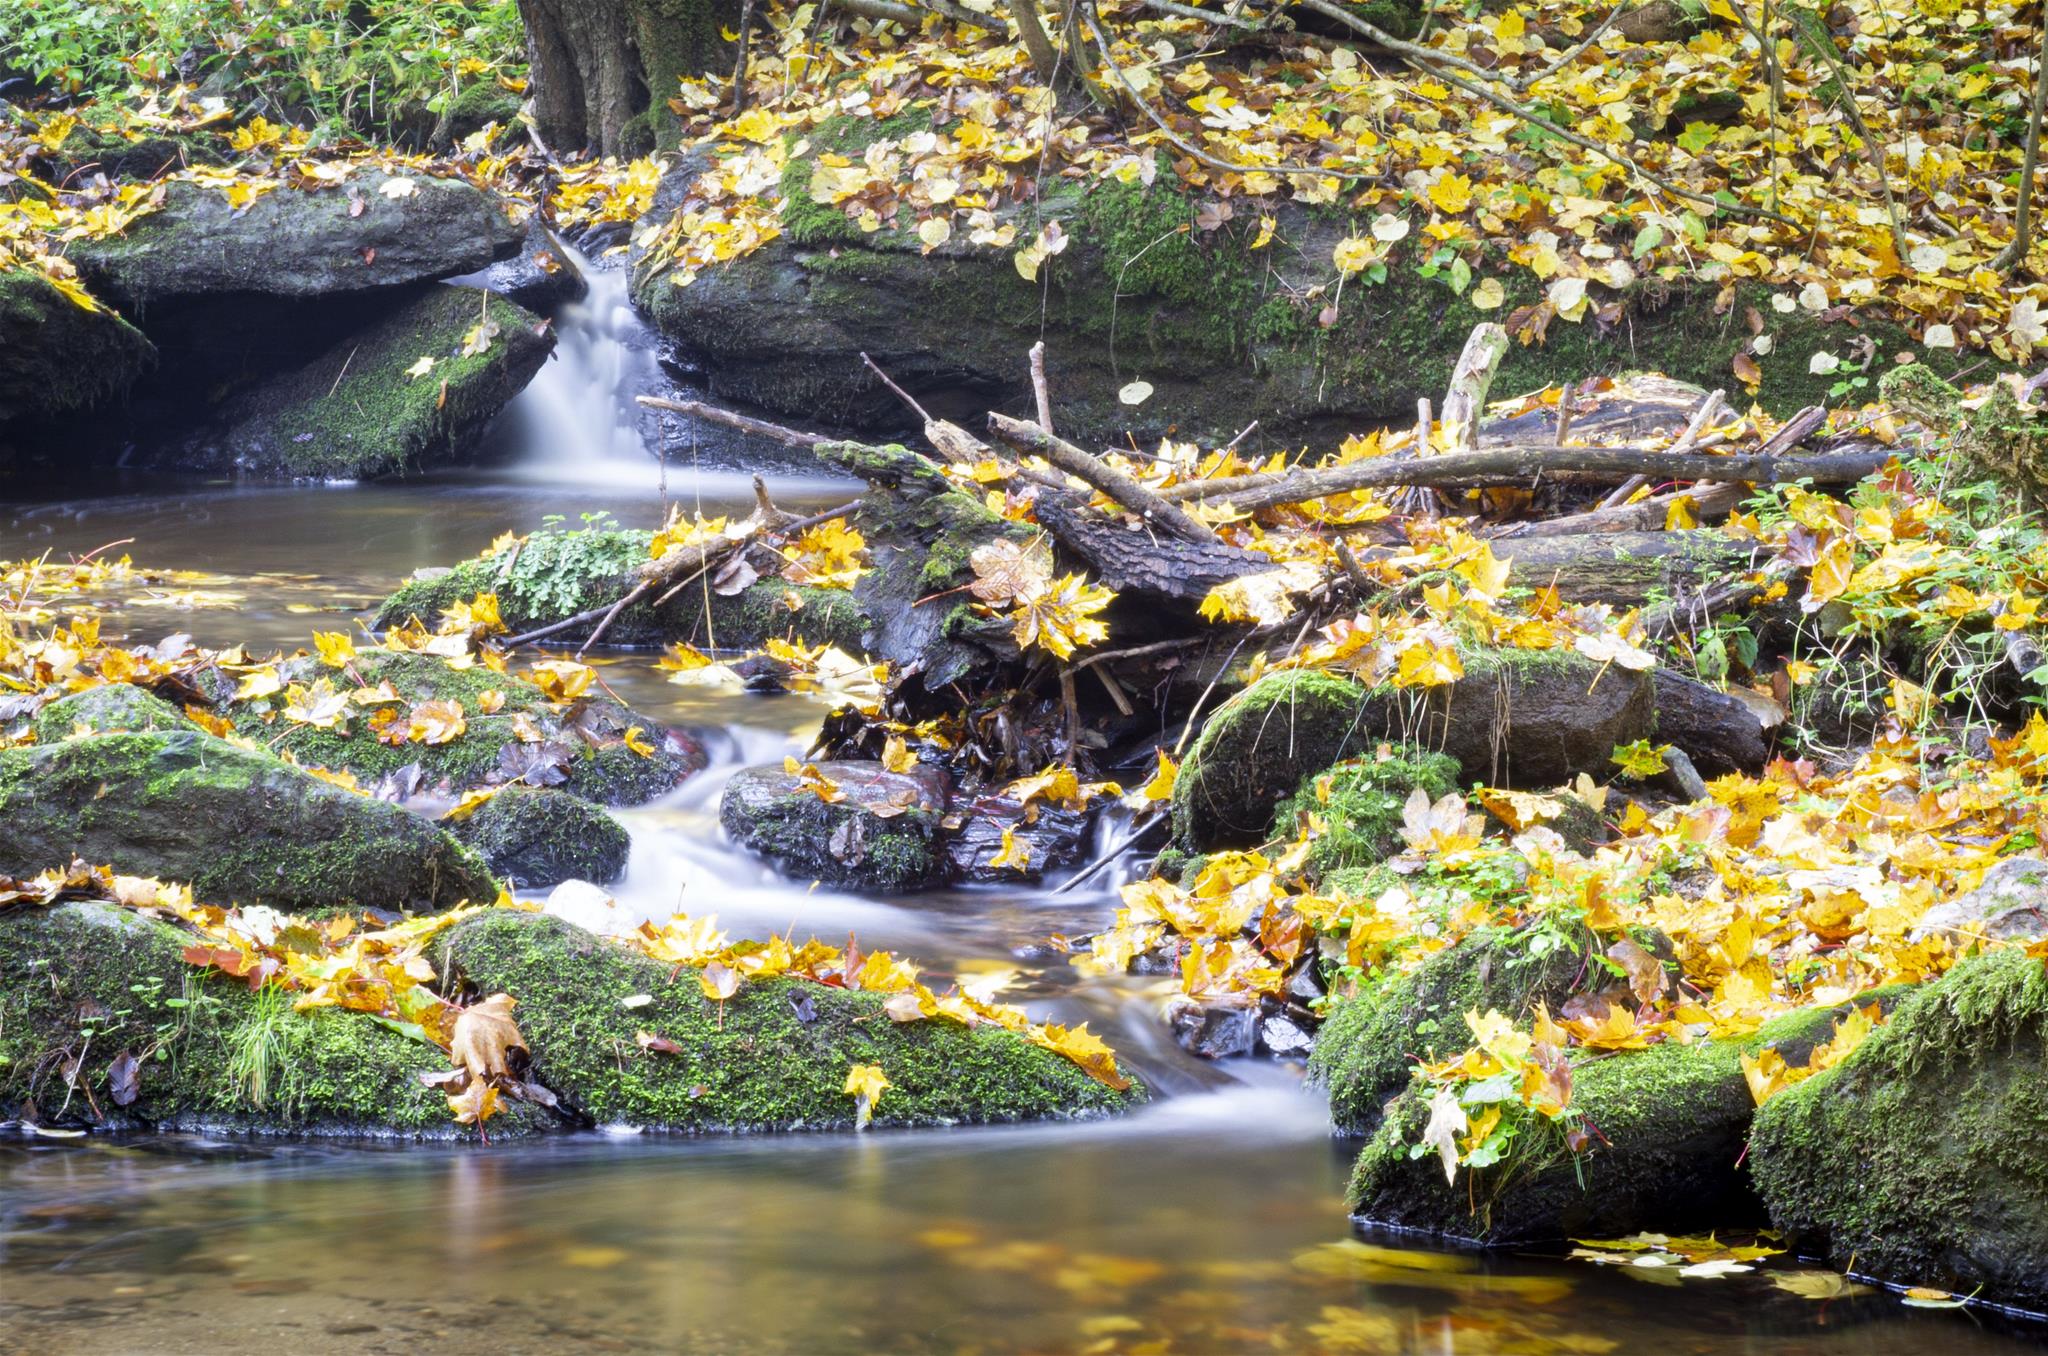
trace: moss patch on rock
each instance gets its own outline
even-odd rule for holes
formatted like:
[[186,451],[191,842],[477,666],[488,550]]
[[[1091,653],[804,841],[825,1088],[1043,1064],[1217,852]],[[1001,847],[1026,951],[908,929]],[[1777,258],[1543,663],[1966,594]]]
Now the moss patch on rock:
[[2041,961],[2013,947],[1979,955],[1911,996],[1846,1061],[1775,1096],[1756,1116],[1749,1163],[1775,1226],[1837,1263],[1899,1283],[1937,1286],[2035,1310],[2048,1309],[2048,1162],[2039,1149],[2048,1131],[2048,976]]
[[1583,1153],[1571,1152],[1560,1124],[1510,1103],[1504,1113],[1515,1135],[1501,1161],[1484,1168],[1460,1167],[1458,1181],[1448,1184],[1436,1153],[1413,1153],[1429,1116],[1428,1099],[1419,1088],[1400,1094],[1357,1160],[1348,1193],[1349,1206],[1360,1219],[1460,1240],[1502,1245],[1583,1237],[1613,1237],[1645,1229],[1675,1232],[1758,1223],[1763,1209],[1740,1166],[1754,1107],[1740,1059],[1766,1047],[1777,1049],[1789,1063],[1803,1063],[1849,1007],[1800,1011],[1775,1020],[1743,1040],[1661,1045],[1582,1060],[1574,1066],[1572,1106],[1591,1143]]
[[[572,531],[535,531],[517,546],[508,546],[445,570],[426,572],[405,583],[381,605],[375,624],[383,628],[416,617],[429,624],[454,604],[488,591],[497,595],[503,620],[515,633],[534,629],[607,603],[623,593],[622,576],[647,560],[651,532],[621,529],[588,529]],[[858,652],[867,622],[851,591],[792,584],[779,579],[763,579],[734,595],[711,594],[707,609],[703,591],[687,589],[660,607],[642,601],[622,610],[605,635],[608,641],[623,645],[664,644],[677,641],[728,648],[752,648],[772,638],[796,638]]]
[[1312,879],[1319,881],[1333,871],[1372,866],[1400,850],[1403,807],[1413,791],[1420,789],[1434,801],[1459,789],[1459,769],[1455,760],[1408,746],[1396,746],[1306,777],[1298,789],[1276,809],[1268,838],[1285,842],[1313,818],[1325,824],[1304,865]]
[[1261,842],[1274,823],[1274,805],[1315,774],[1370,747],[1375,737],[1362,721],[1366,690],[1350,680],[1307,671],[1287,671],[1268,675],[1218,708],[1207,720],[1176,777],[1172,805],[1175,836],[1182,846],[1193,851]]
[[75,855],[129,873],[185,882],[207,902],[257,904],[304,911],[364,908],[433,910],[494,899],[498,887],[479,857],[430,824],[395,806],[340,789],[267,754],[247,750],[188,726],[182,730],[88,736],[0,752],[0,869],[27,873],[66,863]]
[[[601,697],[586,697],[576,711],[557,711],[532,682],[479,665],[457,669],[436,656],[412,651],[366,648],[357,651],[349,669],[370,688],[388,681],[408,706],[429,701],[456,703],[463,711],[465,732],[442,745],[381,743],[370,725],[370,709],[352,712],[344,729],[324,729],[283,720],[284,695],[235,703],[225,712],[238,731],[297,758],[304,765],[347,771],[368,784],[417,764],[423,787],[455,794],[489,782],[515,780],[531,761],[530,747],[549,748],[564,789],[606,805],[640,803],[673,788],[706,765],[706,755],[694,740]],[[324,677],[344,687],[354,687],[352,678],[308,655],[278,665],[284,683],[310,684]],[[651,756],[636,754],[622,742],[622,735],[636,725],[656,748]],[[521,723],[544,736],[539,742],[520,738]],[[498,709],[484,710],[489,693]],[[503,763],[509,747],[514,766]]]
[[[476,1135],[452,1122],[443,1096],[421,1085],[418,1074],[448,1067],[443,1053],[360,1014],[333,1009],[294,1012],[289,995],[273,990],[261,994],[181,960],[189,934],[119,906],[88,901],[0,912],[0,1115],[28,1110],[43,1124],[77,1123],[107,1128],[450,1138]],[[122,1106],[110,1081],[110,1068],[123,1055],[136,1059],[135,1100]],[[490,1123],[491,1135],[523,1133],[541,1123],[526,1107],[516,1106]]]
[[[538,317],[502,297],[470,288],[437,287],[368,329],[348,336],[307,366],[264,383],[231,400],[221,413],[222,431],[195,439],[184,459],[190,465],[314,479],[364,479],[399,475],[470,457],[487,422],[526,385],[553,347]],[[479,325],[495,326],[495,336],[476,352],[468,339]],[[416,376],[412,369],[423,359],[433,359],[431,371]]]
[[[503,911],[467,920],[448,933],[442,949],[446,969],[480,992],[508,991],[519,1001],[515,1015],[534,1052],[533,1076],[595,1122],[673,1131],[841,1129],[852,1126],[855,1100],[842,1091],[851,1065],[878,1064],[892,1083],[873,1110],[876,1126],[942,1125],[1101,1115],[1126,1109],[1144,1096],[1141,1087],[1121,1094],[1094,1080],[1068,1061],[999,1028],[968,1029],[941,1022],[892,1023],[883,1013],[883,995],[837,989],[795,980],[750,981],[722,1005],[706,998],[694,971],[655,962],[552,917]],[[641,1030],[674,1042],[680,1053],[643,1051],[635,1040]],[[640,994],[653,1000],[628,1008],[620,1001]]]
[[829,802],[780,765],[746,769],[734,775],[725,788],[720,808],[720,823],[739,845],[771,862],[789,878],[868,892],[897,893],[925,889],[945,881],[949,868],[942,823],[951,790],[943,773],[922,766],[905,775],[887,772],[878,763],[828,762],[817,765],[818,773],[834,785],[840,798]]
[[549,887],[571,878],[602,884],[617,878],[625,869],[630,843],[626,830],[601,808],[575,795],[551,789],[513,785],[502,790],[451,829],[455,837],[478,852],[493,871],[510,883],[531,888]]
[[161,699],[131,684],[113,683],[64,696],[38,710],[31,727],[39,743],[55,743],[77,734],[128,733],[192,729],[192,723],[184,714]]
[[0,424],[15,418],[62,415],[117,398],[157,361],[155,348],[141,332],[111,310],[89,311],[66,296],[39,273],[25,268],[0,269]]

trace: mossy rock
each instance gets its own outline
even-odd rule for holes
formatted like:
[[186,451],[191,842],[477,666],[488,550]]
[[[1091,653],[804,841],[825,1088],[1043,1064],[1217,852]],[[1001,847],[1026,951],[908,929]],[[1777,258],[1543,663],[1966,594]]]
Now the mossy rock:
[[1309,1062],[1309,1080],[1328,1089],[1333,1124],[1341,1134],[1368,1135],[1378,1126],[1386,1101],[1407,1088],[1417,1064],[1449,1058],[1472,1044],[1464,1014],[1497,1010],[1518,1021],[1525,1020],[1540,1001],[1555,1014],[1583,986],[1596,987],[1606,972],[1588,969],[1592,938],[1582,947],[1551,946],[1539,952],[1529,936],[1490,927],[1475,932],[1423,962],[1418,968],[1369,982],[1354,995],[1331,1000]]
[[617,878],[624,871],[631,842],[624,828],[601,808],[575,795],[552,789],[514,785],[504,788],[450,830],[456,838],[478,852],[493,872],[514,885],[542,889],[572,878],[602,884]]
[[80,733],[93,734],[190,730],[194,725],[182,712],[145,690],[126,683],[113,683],[65,695],[43,707],[35,716],[31,728],[37,740],[46,744],[59,742]]
[[[409,706],[428,701],[451,701],[462,708],[466,731],[447,743],[386,745],[377,739],[366,710],[351,713],[345,728],[324,729],[283,719],[284,694],[231,704],[224,713],[240,732],[312,766],[345,771],[370,784],[417,764],[422,788],[453,796],[489,783],[557,776],[563,789],[604,805],[638,804],[671,790],[708,763],[702,747],[692,738],[601,697],[587,696],[569,712],[555,710],[538,687],[513,673],[501,673],[480,664],[460,669],[431,654],[377,647],[357,650],[346,675],[306,655],[280,663],[277,670],[285,684],[311,684],[324,677],[342,686],[353,686],[353,677],[374,688],[387,680]],[[641,756],[624,743],[623,734],[637,726],[656,751]],[[543,739],[521,740],[522,721]]]
[[[471,288],[436,287],[369,328],[349,335],[304,366],[264,382],[231,399],[219,412],[219,428],[192,439],[179,459],[192,467],[300,478],[354,480],[398,476],[473,458],[486,425],[532,378],[553,348],[552,336],[538,317],[502,297]],[[483,350],[469,353],[467,336],[485,321],[498,331]],[[430,372],[415,376],[411,370],[423,359],[435,360]]]
[[[998,1027],[967,1029],[943,1022],[894,1023],[883,1013],[884,996],[789,980],[748,981],[723,1005],[706,998],[695,971],[655,962],[551,916],[496,910],[465,921],[445,936],[442,967],[480,993],[506,991],[517,998],[516,1018],[534,1053],[533,1076],[594,1122],[682,1132],[845,1129],[854,1123],[854,1099],[843,1092],[847,1071],[855,1064],[879,1065],[892,1084],[874,1107],[875,1126],[924,1126],[1093,1116],[1125,1110],[1144,1097],[1141,1085],[1120,1093],[1090,1078],[1071,1062]],[[675,1054],[642,1049],[635,1038],[644,1031],[680,1046]],[[628,1008],[622,999],[648,997]]]
[[[1016,274],[1009,249],[975,246],[963,233],[933,251],[922,244],[910,219],[872,233],[808,198],[814,158],[835,148],[819,134],[785,165],[783,236],[678,288],[667,271],[643,264],[634,295],[654,326],[704,360],[718,396],[850,428],[886,429],[900,423],[901,408],[859,360],[865,351],[938,415],[963,421],[991,407],[1026,413],[1031,397],[1015,355],[1042,338],[1068,435],[1121,442],[1123,433],[1225,441],[1254,410],[1274,447],[1411,419],[1416,393],[1439,391],[1472,327],[1541,301],[1543,284],[1504,259],[1505,241],[1468,254],[1473,277],[1495,276],[1507,287],[1504,307],[1484,312],[1447,285],[1450,269],[1426,278],[1404,244],[1377,286],[1358,278],[1343,293],[1334,325],[1321,324],[1332,248],[1358,228],[1351,213],[1282,202],[1271,205],[1279,229],[1255,252],[1262,212],[1243,209],[1222,226],[1197,225],[1204,195],[1179,183],[1166,163],[1151,186],[1105,179],[1048,183],[1043,199],[999,211],[1028,237],[1046,216],[1061,220],[1072,243],[1028,282]],[[1740,319],[1750,308],[1769,318],[1774,344],[1757,398],[1779,416],[1826,399],[1835,378],[1810,372],[1809,358],[1871,339],[1882,363],[1917,344],[1904,328],[1875,314],[1778,314],[1763,284],[1740,284],[1730,308],[1716,282],[1652,279],[1619,293],[1610,320],[1554,321],[1541,342],[1511,346],[1494,389],[1506,393],[1638,369],[1660,370],[1708,389],[1726,385],[1732,359],[1752,338]],[[1142,410],[1120,404],[1116,391],[1135,376],[1156,388]],[[1366,8],[1405,28],[1414,11],[1397,0],[1373,0]],[[1963,366],[1966,355],[1927,353],[1947,373]]]
[[[1791,1064],[1803,1064],[1849,1007],[1807,1009],[1778,1019],[1745,1039],[1662,1045],[1583,1060],[1574,1066],[1571,1103],[1591,1143],[1574,1156],[1558,1124],[1511,1103],[1506,1111],[1516,1135],[1500,1162],[1485,1168],[1460,1167],[1457,1181],[1448,1183],[1436,1152],[1412,1153],[1429,1118],[1429,1099],[1419,1087],[1400,1093],[1356,1161],[1347,1202],[1358,1220],[1491,1246],[1623,1235],[1649,1228],[1671,1233],[1760,1223],[1763,1208],[1740,1165],[1755,1106],[1740,1064],[1743,1055],[1773,1047]],[[1863,1003],[1895,999],[1866,994]]]
[[191,727],[183,730],[88,736],[0,752],[0,868],[20,874],[65,864],[76,856],[129,873],[187,883],[206,902],[257,904],[304,911],[347,909],[434,910],[495,898],[498,886],[477,856],[432,825],[398,807],[341,789],[265,753],[248,751]]
[[[444,570],[422,571],[382,603],[374,625],[385,628],[415,617],[429,624],[455,603],[485,592],[496,593],[503,620],[515,633],[535,629],[611,602],[626,591],[623,576],[648,560],[652,533],[643,530],[588,529],[572,531],[535,531],[524,540]],[[799,638],[859,653],[868,621],[849,590],[790,584],[780,579],[762,579],[733,595],[722,594],[689,588],[659,607],[639,602],[621,611],[605,634],[607,642],[622,645],[665,644],[678,641],[725,648],[753,648],[772,638]]]
[[1757,1113],[1748,1160],[1775,1227],[1839,1265],[1898,1283],[1934,1286],[2032,1310],[2048,1310],[2048,1160],[2040,1149],[2048,1134],[2048,978],[2041,961],[2014,947],[1977,955],[1911,996],[1844,1062],[1775,1096]]
[[[31,1114],[40,1124],[84,1124],[95,1128],[434,1138],[475,1137],[452,1121],[444,1097],[420,1084],[418,1075],[448,1068],[443,1053],[360,1014],[332,1008],[295,1012],[288,993],[254,994],[243,984],[184,962],[180,954],[192,935],[116,904],[71,901],[46,908],[18,907],[0,913],[0,1116]],[[123,1054],[138,1059],[134,1100],[122,1106],[110,1084],[110,1067]],[[514,1105],[489,1124],[492,1136],[530,1132],[542,1123],[528,1107]],[[265,1050],[260,1073],[249,1053]],[[71,1083],[65,1072],[83,1054]]]
[[1460,768],[1453,759],[1405,745],[1381,748],[1365,758],[1348,761],[1305,778],[1297,790],[1276,809],[1267,838],[1284,842],[1298,834],[1311,816],[1325,824],[1304,865],[1312,879],[1319,881],[1331,872],[1374,865],[1399,851],[1404,843],[1400,835],[1405,804],[1414,790],[1421,789],[1432,802],[1459,789]]
[[1275,805],[1309,778],[1345,758],[1364,753],[1377,739],[1364,723],[1366,690],[1350,680],[1313,672],[1292,670],[1268,675],[1217,708],[1204,725],[1175,779],[1172,809],[1176,840],[1190,851],[1249,845],[1262,841],[1273,825]]
[[1611,772],[1614,747],[1649,737],[1655,726],[1655,690],[1651,673],[1598,664],[1570,650],[1473,649],[1461,654],[1465,674],[1453,683],[1423,689],[1376,688],[1364,719],[1375,732],[1451,756],[1467,779],[1492,785],[1546,788],[1568,782],[1581,773],[1604,777]]
[[942,820],[948,805],[951,784],[943,772],[923,765],[904,775],[887,771],[877,762],[824,762],[816,770],[837,788],[838,798],[829,802],[780,765],[743,769],[728,780],[720,806],[720,823],[737,844],[768,861],[789,878],[870,893],[903,893],[943,884],[949,871]]
[[110,310],[89,311],[69,298],[37,271],[18,267],[0,269],[0,425],[12,419],[61,415],[113,401],[156,363],[156,347],[122,316]]

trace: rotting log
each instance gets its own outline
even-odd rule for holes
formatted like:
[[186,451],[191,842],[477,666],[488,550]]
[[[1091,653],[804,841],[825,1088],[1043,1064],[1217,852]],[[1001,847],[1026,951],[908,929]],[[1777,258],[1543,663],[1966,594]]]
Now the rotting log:
[[1566,603],[1604,602],[1619,607],[1644,607],[1657,597],[1691,598],[1719,581],[1745,575],[1757,568],[1755,543],[1738,542],[1710,531],[1639,531],[1496,539],[1489,544],[1497,557],[1512,563],[1516,585],[1532,588],[1554,587]]
[[1043,495],[1035,503],[1035,518],[1060,545],[1087,564],[1100,583],[1121,593],[1144,593],[1180,600],[1199,600],[1214,586],[1275,568],[1275,562],[1267,556],[1222,544],[1182,540],[1129,528],[1087,511],[1075,496]]

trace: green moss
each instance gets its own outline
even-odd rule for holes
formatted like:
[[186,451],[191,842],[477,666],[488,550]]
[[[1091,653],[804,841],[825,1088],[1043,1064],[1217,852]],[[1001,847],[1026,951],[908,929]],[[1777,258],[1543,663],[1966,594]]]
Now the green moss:
[[2048,1304],[2048,1163],[2038,1148],[2048,1132],[2048,978],[2041,961],[2014,947],[1980,954],[1913,994],[1844,1062],[1775,1096],[1756,1116],[1749,1162],[1775,1225],[1836,1262],[1895,1282],[1941,1286],[2038,1310]]
[[801,139],[810,143],[810,153],[788,157],[780,180],[782,233],[793,243],[806,246],[858,243],[869,237],[839,206],[814,202],[810,191],[816,152],[828,152],[858,158],[871,144],[884,139],[899,139],[932,129],[930,105],[910,107],[884,120],[839,114],[804,133]]
[[1176,837],[1184,848],[1202,850],[1259,842],[1273,824],[1273,805],[1315,774],[1370,746],[1371,739],[1361,720],[1366,691],[1349,680],[1307,671],[1287,671],[1266,676],[1218,708],[1205,724],[1177,775],[1172,804]]
[[1304,864],[1311,877],[1319,881],[1332,871],[1374,865],[1400,848],[1403,810],[1410,793],[1419,788],[1434,801],[1459,789],[1457,764],[1449,758],[1407,746],[1393,746],[1367,758],[1342,763],[1324,773],[1311,775],[1276,809],[1268,838],[1283,842],[1296,835],[1312,815],[1326,824]]
[[[926,889],[942,881],[949,867],[943,848],[942,796],[920,792],[915,808],[888,807],[888,815],[877,814],[858,792],[829,803],[806,789],[779,767],[745,769],[729,780],[720,805],[720,823],[739,845],[769,861],[790,878],[871,892],[896,893]],[[850,771],[849,765],[825,764],[819,769],[828,776]],[[918,785],[904,778],[890,785],[910,789]]]
[[631,0],[626,8],[649,97],[649,109],[635,121],[644,128],[644,137],[627,145],[628,154],[642,154],[653,148],[673,149],[679,133],[678,121],[667,105],[679,92],[681,79],[732,68],[731,45],[722,38],[721,28],[732,20],[729,13],[706,0]]
[[[786,979],[747,983],[722,1005],[705,998],[695,971],[653,962],[554,918],[505,912],[473,918],[454,929],[445,941],[446,966],[479,992],[509,991],[518,1001],[517,1018],[535,1053],[534,1075],[591,1120],[675,1131],[835,1129],[852,1125],[855,1100],[842,1091],[852,1065],[878,1064],[892,1083],[873,1111],[877,1126],[935,1125],[1094,1115],[1123,1110],[1143,1096],[1142,1089],[1120,1094],[1090,1078],[1072,1063],[999,1028],[966,1029],[943,1022],[892,1023],[883,1015],[883,997]],[[636,1042],[643,1030],[679,1045],[674,1055],[644,1051]],[[627,1008],[620,1000],[639,995],[652,1000]]]
[[515,785],[502,790],[452,829],[457,839],[477,850],[498,876],[528,887],[545,887],[573,878],[601,884],[615,879],[625,869],[630,843],[624,827],[595,805],[567,792]]
[[[1516,1019],[1525,1019],[1539,1000],[1555,1011],[1587,981],[1591,938],[1580,948],[1554,947],[1539,954],[1527,938],[1502,929],[1482,929],[1425,961],[1418,969],[1366,983],[1356,995],[1331,1001],[1310,1060],[1309,1079],[1328,1089],[1333,1122],[1340,1133],[1363,1134],[1377,1126],[1386,1100],[1405,1089],[1416,1064],[1448,1058],[1472,1044],[1464,1014],[1496,1010]],[[1594,988],[1606,972],[1593,970]]]
[[258,903],[300,910],[441,908],[494,898],[498,887],[479,858],[431,825],[399,808],[333,787],[267,754],[246,750],[192,728],[171,732],[97,735],[0,752],[0,868],[33,872],[80,856],[127,872],[185,882],[208,903]]
[[192,729],[192,723],[176,708],[152,694],[128,684],[111,684],[66,695],[42,708],[31,723],[37,741],[53,744],[77,733],[127,733]]
[[1742,1070],[1742,1058],[1770,1046],[1792,1063],[1802,1063],[1849,1009],[1846,1005],[1790,1014],[1740,1041],[1697,1041],[1582,1059],[1573,1066],[1572,1121],[1588,1137],[1581,1153],[1569,1148],[1563,1124],[1508,1103],[1503,1114],[1514,1135],[1501,1161],[1485,1168],[1461,1167],[1457,1182],[1447,1184],[1434,1153],[1414,1154],[1428,1115],[1427,1098],[1411,1089],[1394,1101],[1355,1165],[1347,1199],[1361,1218],[1494,1245],[1587,1236],[1613,1236],[1650,1228],[1673,1232],[1754,1223],[1761,1210],[1738,1164],[1755,1107]]
[[[0,917],[0,1105],[32,1104],[46,1124],[66,1120],[106,1126],[309,1134],[396,1134],[431,1138],[475,1134],[453,1124],[442,1097],[418,1083],[418,1074],[447,1067],[438,1049],[394,1032],[363,1015],[330,1008],[305,1012],[181,960],[189,934],[115,905],[68,902],[51,908],[17,908]],[[260,1105],[234,1056],[260,1035],[271,1058]],[[126,1107],[117,1104],[109,1083],[109,1066],[123,1053],[139,1058],[138,1097]],[[492,1134],[518,1133],[537,1124],[522,1108],[492,1123]],[[67,1085],[63,1068],[82,1055],[75,1088]]]
[[15,417],[52,415],[85,409],[120,397],[136,379],[156,364],[156,350],[145,336],[112,310],[88,311],[64,295],[39,273],[25,268],[0,268],[0,424]]
[[[408,651],[364,647],[351,662],[352,672],[371,688],[389,681],[407,707],[428,701],[451,702],[463,709],[465,733],[437,746],[411,742],[388,746],[377,738],[367,710],[351,712],[345,729],[324,729],[283,720],[284,695],[236,703],[226,711],[237,730],[310,766],[345,771],[368,783],[417,764],[425,787],[460,793],[493,778],[507,744],[520,744],[522,723],[576,750],[565,766],[567,790],[604,804],[638,803],[671,789],[706,763],[701,748],[680,736],[664,735],[659,726],[602,697],[586,697],[583,713],[572,729],[539,688],[513,673],[500,673],[481,665],[456,669],[436,656]],[[335,682],[337,673],[312,656],[281,663],[278,674],[288,684],[312,684],[324,676]],[[661,746],[646,758],[626,747],[617,737],[635,724]],[[498,708],[486,712],[486,693]],[[587,738],[609,733],[602,743]]]

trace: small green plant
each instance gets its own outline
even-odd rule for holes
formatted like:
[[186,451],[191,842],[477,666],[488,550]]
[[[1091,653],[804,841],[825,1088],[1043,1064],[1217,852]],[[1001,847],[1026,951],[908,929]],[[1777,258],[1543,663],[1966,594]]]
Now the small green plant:
[[225,1072],[232,1094],[259,1110],[269,1104],[284,1064],[284,1026],[291,1016],[293,1001],[288,991],[277,983],[266,983],[257,993],[254,1004],[245,1017],[225,1034],[230,1053]]

